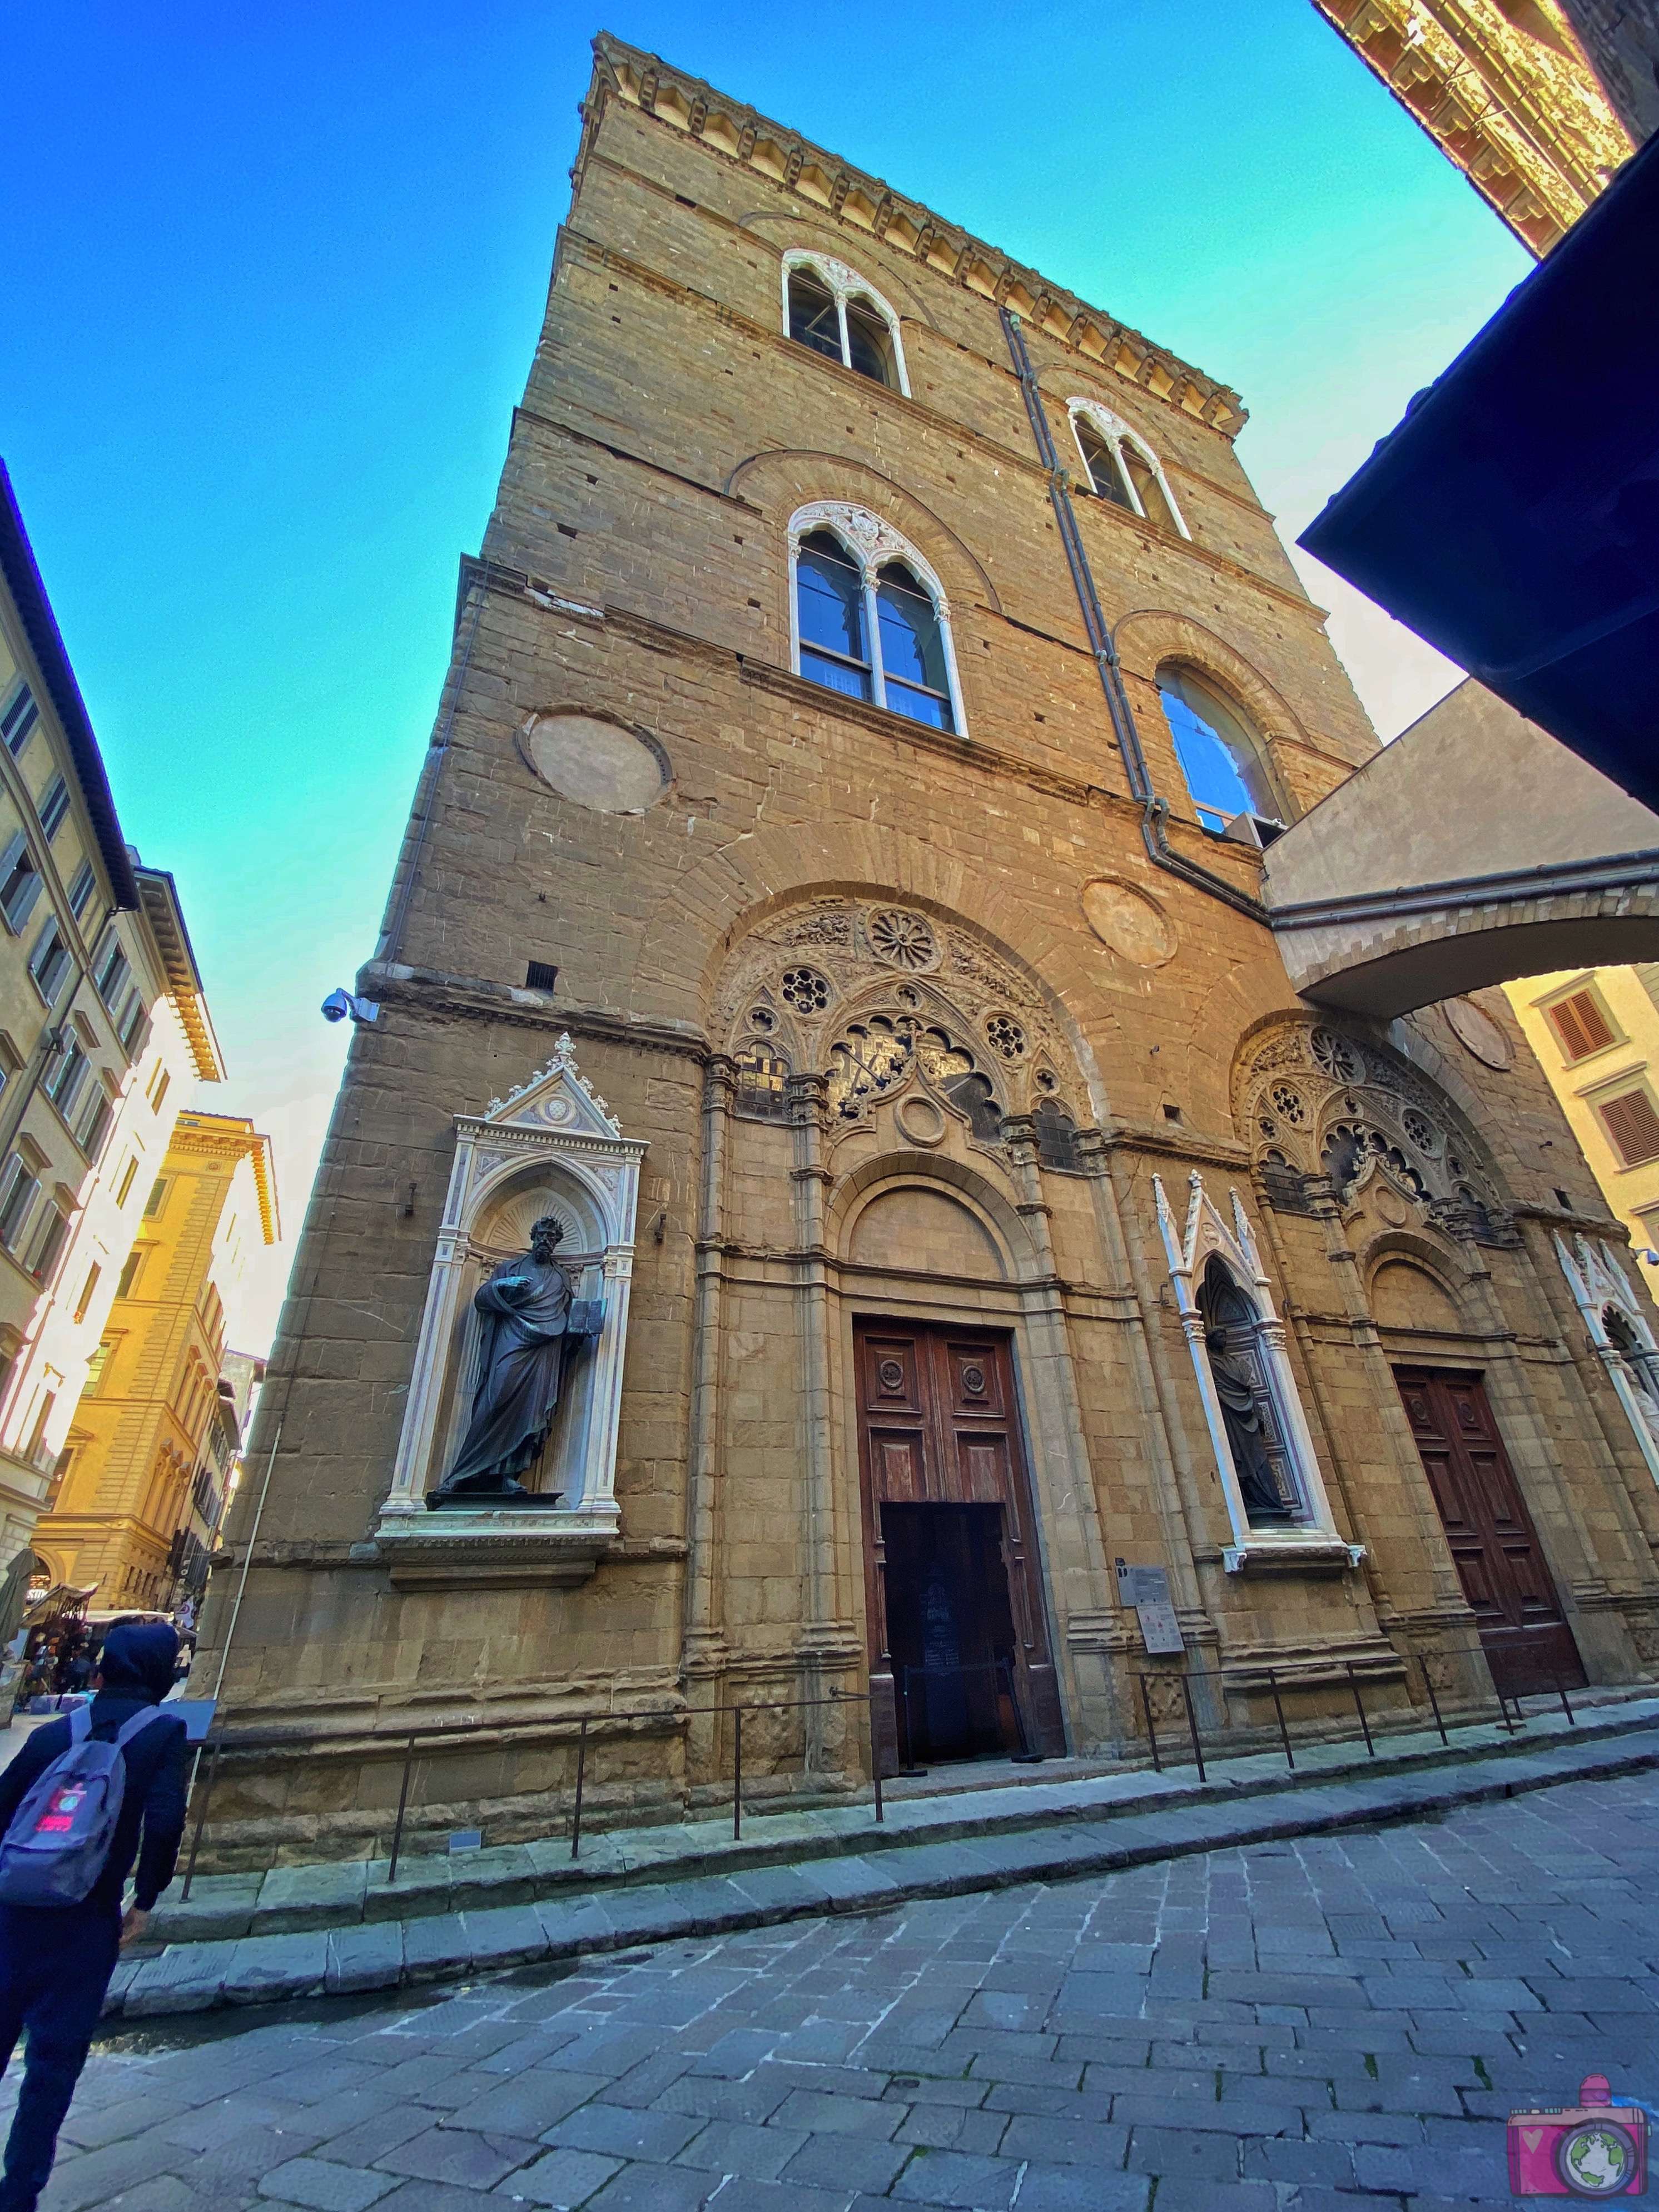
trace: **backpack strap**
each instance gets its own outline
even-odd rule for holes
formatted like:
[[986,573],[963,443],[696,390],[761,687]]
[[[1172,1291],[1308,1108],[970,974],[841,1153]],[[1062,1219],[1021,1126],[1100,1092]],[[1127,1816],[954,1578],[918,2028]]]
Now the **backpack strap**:
[[133,1717],[123,1725],[114,1741],[116,1747],[123,1750],[136,1735],[152,1722],[165,1717],[176,1717],[167,1714],[164,1705],[157,1705],[148,1708]]
[[89,1704],[81,1704],[73,1708],[68,1717],[71,1747],[87,1740],[90,1733],[92,1720]]

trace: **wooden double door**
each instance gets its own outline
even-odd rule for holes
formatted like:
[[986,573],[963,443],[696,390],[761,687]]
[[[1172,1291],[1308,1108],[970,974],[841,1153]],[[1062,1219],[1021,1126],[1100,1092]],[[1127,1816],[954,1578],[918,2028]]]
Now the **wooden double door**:
[[855,1323],[855,1353],[872,1681],[875,1697],[877,1753],[885,1772],[955,1758],[1060,1754],[1065,1740],[1035,1540],[1029,1478],[1008,1337],[980,1330],[900,1324],[872,1319]]
[[1467,1372],[1402,1366],[1394,1370],[1413,1432],[1496,1686],[1504,1694],[1520,1695],[1585,1683],[1583,1664],[1479,1376]]

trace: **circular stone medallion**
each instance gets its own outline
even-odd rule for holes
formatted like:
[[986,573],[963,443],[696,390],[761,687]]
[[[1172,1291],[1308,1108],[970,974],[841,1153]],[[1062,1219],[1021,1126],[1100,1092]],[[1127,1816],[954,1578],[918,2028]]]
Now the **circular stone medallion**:
[[618,814],[641,814],[664,795],[671,779],[666,757],[655,744],[618,723],[580,714],[549,714],[532,716],[522,732],[522,747],[530,766],[550,787],[568,800],[590,810]]
[[896,1111],[896,1119],[900,1130],[909,1141],[926,1147],[935,1146],[944,1139],[947,1126],[945,1115],[933,1101],[922,1096],[914,1094],[901,1103]]
[[1159,968],[1173,957],[1177,943],[1173,926],[1158,903],[1136,888],[1118,879],[1101,878],[1086,884],[1081,896],[1084,915],[1093,933],[1108,948],[1129,964],[1144,968]]
[[1498,1022],[1484,1010],[1466,998],[1455,997],[1444,1001],[1441,1009],[1457,1038],[1472,1054],[1487,1066],[1498,1071],[1508,1070],[1512,1064],[1513,1056],[1510,1040]]

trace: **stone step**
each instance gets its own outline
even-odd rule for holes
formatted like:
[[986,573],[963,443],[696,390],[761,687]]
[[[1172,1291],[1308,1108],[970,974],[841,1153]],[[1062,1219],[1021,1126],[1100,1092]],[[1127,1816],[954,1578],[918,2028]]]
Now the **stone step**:
[[[881,1828],[851,1808],[756,1819],[753,1840],[716,1842],[712,1824],[594,1838],[594,1857],[569,1870],[568,1841],[413,1864],[407,1888],[366,1864],[283,1869],[261,1877],[211,1877],[215,1894],[156,1913],[166,1948],[122,1960],[105,2010],[132,2017],[380,1989],[820,1916],[887,1911],[906,1900],[1109,1873],[1158,1859],[1421,1816],[1489,1799],[1659,1765],[1659,1699],[1587,1711],[1578,1725],[1534,1716],[1519,1737],[1496,1728],[1455,1729],[1450,1747],[1414,1737],[1392,1739],[1369,1761],[1344,1744],[1298,1752],[1296,1774],[1262,1755],[1215,1763],[1201,1784],[1194,1768],[899,1801]],[[259,1905],[274,1882],[269,1910],[324,1916],[279,1931],[259,1926]],[[659,1841],[654,1866],[631,1853],[648,1838]],[[611,1871],[598,1863],[602,1845],[613,1846]]]

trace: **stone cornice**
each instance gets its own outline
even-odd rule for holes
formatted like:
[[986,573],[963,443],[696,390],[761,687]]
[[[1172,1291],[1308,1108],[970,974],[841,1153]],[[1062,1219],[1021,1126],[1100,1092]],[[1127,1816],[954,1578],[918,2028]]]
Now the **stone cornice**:
[[1018,314],[1050,339],[1114,369],[1166,404],[1178,406],[1231,438],[1243,428],[1247,415],[1236,392],[1079,298],[860,170],[650,54],[602,33],[594,42],[595,64],[575,168],[578,187],[608,97],[700,143],[708,152],[794,195],[815,217],[880,241],[889,252],[905,254],[939,276]]
[[397,963],[370,962],[358,971],[359,991],[384,1005],[398,1005],[420,1016],[462,1016],[619,1043],[707,1063],[712,1049],[703,1032],[690,1024],[651,1020],[616,1009],[588,1006],[548,994],[518,988],[483,979]]

